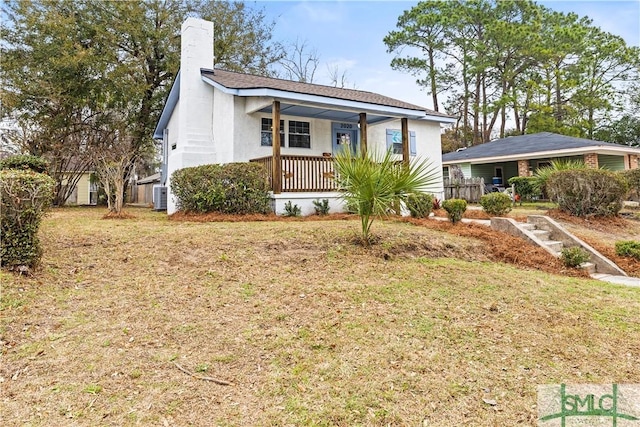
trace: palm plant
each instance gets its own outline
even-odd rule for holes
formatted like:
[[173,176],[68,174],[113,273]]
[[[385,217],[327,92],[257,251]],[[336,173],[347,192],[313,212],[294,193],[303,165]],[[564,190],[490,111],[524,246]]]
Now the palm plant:
[[587,168],[586,164],[580,160],[560,160],[556,159],[551,161],[551,165],[540,168],[536,171],[534,184],[538,192],[542,193],[546,193],[546,187],[549,177],[555,172],[561,170],[568,170],[583,169]]
[[430,189],[437,183],[439,176],[437,168],[433,166],[428,159],[414,161],[407,165],[395,160],[393,152],[389,149],[383,156],[375,152],[367,154],[353,154],[348,149],[335,156],[336,180],[342,192],[342,197],[348,206],[354,206],[361,219],[361,242],[367,247],[371,242],[371,227],[375,217],[388,214],[396,210],[409,194],[422,193]]

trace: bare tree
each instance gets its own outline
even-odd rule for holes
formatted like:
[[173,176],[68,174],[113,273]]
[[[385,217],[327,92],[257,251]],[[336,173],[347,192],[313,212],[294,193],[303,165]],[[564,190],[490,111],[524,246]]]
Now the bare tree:
[[[138,158],[136,148],[132,137],[121,131],[114,131],[109,134],[100,148],[96,148],[94,152],[94,159],[97,175],[107,194],[108,206],[109,211],[119,215],[123,211],[125,188]],[[116,195],[112,200],[111,194]]]
[[295,43],[291,43],[288,47],[289,52],[279,61],[284,71],[284,77],[288,79],[305,83],[313,83],[316,71],[318,67],[320,58],[316,48],[310,48],[307,43],[307,40],[301,41],[297,38]]
[[[327,64],[327,70],[331,86],[343,89],[350,85],[347,76],[347,70],[340,70],[339,64]],[[352,89],[356,89],[356,84],[352,84]]]

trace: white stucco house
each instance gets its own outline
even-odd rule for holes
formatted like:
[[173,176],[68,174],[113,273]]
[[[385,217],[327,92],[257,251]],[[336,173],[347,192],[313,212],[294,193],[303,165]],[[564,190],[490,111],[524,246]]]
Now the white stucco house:
[[284,212],[284,205],[288,200],[301,207],[304,215],[313,213],[313,200],[328,198],[333,212],[342,209],[332,176],[333,170],[332,156],[341,149],[385,151],[392,146],[399,158],[407,160],[412,157],[429,158],[437,170],[441,171],[441,123],[453,123],[454,118],[422,107],[370,92],[311,84],[232,72],[214,68],[214,28],[211,22],[189,17],[182,26],[181,66],[154,132],[154,138],[163,140],[163,170],[161,185],[167,187],[167,213],[175,213],[176,205],[170,190],[171,173],[181,168],[201,165],[256,161],[264,164],[269,172],[274,210],[278,213]]

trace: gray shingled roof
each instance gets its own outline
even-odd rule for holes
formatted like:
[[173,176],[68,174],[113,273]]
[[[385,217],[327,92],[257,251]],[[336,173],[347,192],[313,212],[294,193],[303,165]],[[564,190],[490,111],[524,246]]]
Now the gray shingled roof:
[[[513,136],[492,141],[484,144],[478,145],[459,151],[443,154],[442,161],[446,162],[472,160],[497,157],[561,150],[588,148],[613,148],[620,149],[626,147],[619,144],[614,144],[605,142],[567,136],[546,132],[541,133]],[[638,150],[633,148],[632,151]]]
[[338,88],[329,86],[299,82],[227,71],[222,69],[208,70],[203,70],[200,71],[202,75],[227,88],[232,89],[273,89],[302,94],[313,95],[332,98],[400,108],[426,112],[430,115],[442,117],[452,117],[426,108],[374,93],[360,90]]

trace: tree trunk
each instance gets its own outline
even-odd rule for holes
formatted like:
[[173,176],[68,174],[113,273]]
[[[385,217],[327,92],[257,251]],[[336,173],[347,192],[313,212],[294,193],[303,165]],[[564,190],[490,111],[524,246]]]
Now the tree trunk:
[[480,132],[479,128],[480,108],[481,79],[480,73],[476,73],[475,78],[475,95],[473,107],[473,117],[474,121],[473,126],[473,145],[476,145],[480,143]]
[[434,54],[433,49],[429,49],[428,53],[430,70],[429,72],[431,89],[433,105],[434,107],[434,111],[438,112],[439,110],[437,91],[436,72],[436,68]]
[[115,202],[114,211],[118,214],[122,212],[124,205],[124,180],[122,179],[116,178],[115,187]]

